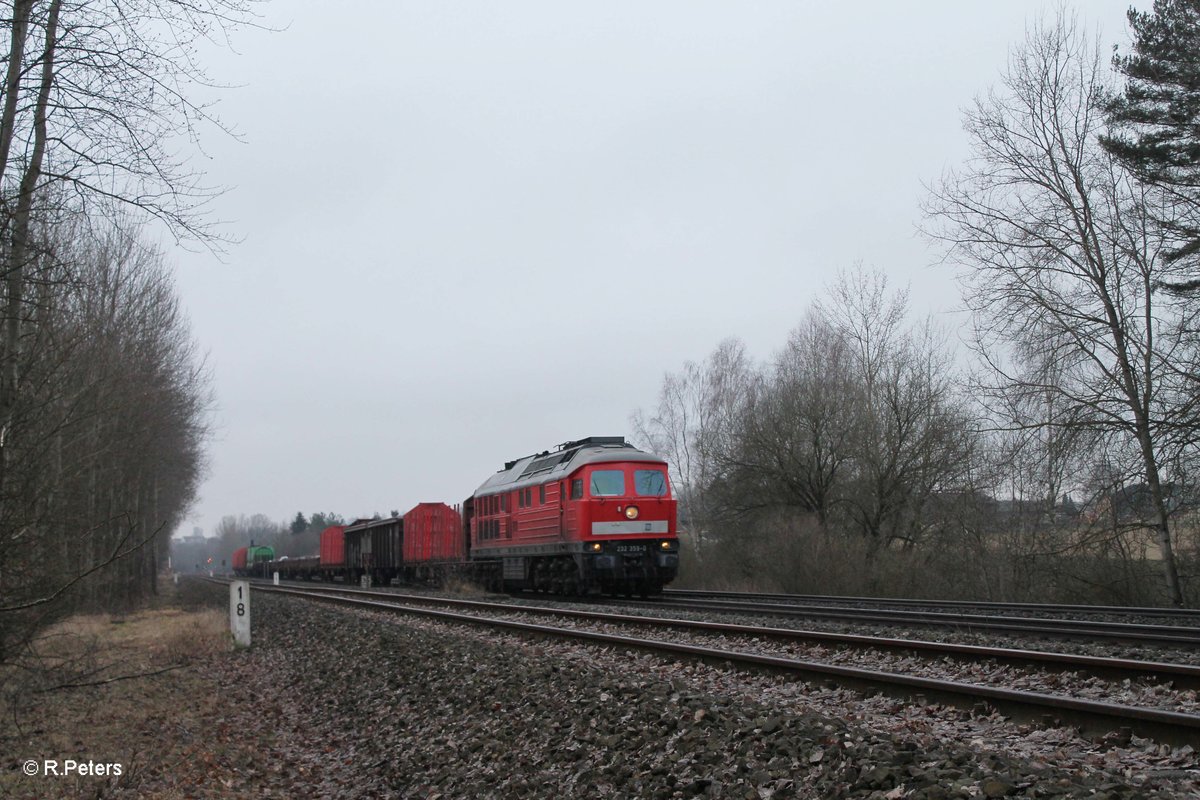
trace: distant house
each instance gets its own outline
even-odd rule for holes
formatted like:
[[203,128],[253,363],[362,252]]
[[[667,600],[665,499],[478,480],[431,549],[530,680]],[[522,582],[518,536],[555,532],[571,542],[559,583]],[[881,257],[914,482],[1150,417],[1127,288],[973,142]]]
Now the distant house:
[[[1146,483],[1137,483],[1124,486],[1102,495],[1087,509],[1086,516],[1089,521],[1096,521],[1115,518],[1120,524],[1146,520],[1153,520],[1156,515],[1150,488]],[[1181,485],[1169,482],[1161,485],[1168,513],[1174,513],[1197,509],[1198,498]]]

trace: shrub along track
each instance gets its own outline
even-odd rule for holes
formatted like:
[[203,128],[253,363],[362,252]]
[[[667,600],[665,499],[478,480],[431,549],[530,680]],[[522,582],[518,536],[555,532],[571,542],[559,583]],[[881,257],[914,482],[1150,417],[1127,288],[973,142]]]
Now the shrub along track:
[[[840,664],[803,660],[772,654],[636,636],[578,627],[558,627],[493,616],[497,614],[547,614],[604,623],[658,628],[667,627],[737,636],[742,639],[781,638],[807,638],[808,633],[842,646],[888,648],[973,659],[1002,659],[1036,664],[1158,679],[1197,681],[1197,668],[1186,665],[1160,664],[979,647],[828,634],[597,613],[557,608],[550,609],[327,587],[284,588],[256,585],[256,590],[315,599],[379,611],[416,614],[451,622],[486,626],[540,636],[582,640],[748,668],[772,670],[810,680],[829,681],[857,690],[880,691],[925,703],[932,700],[980,710],[988,704],[1015,718],[1076,725],[1088,733],[1124,730],[1126,736],[1135,735],[1178,744],[1200,745],[1200,715],[1156,708],[1128,705],[1040,691],[1019,690],[986,683],[971,683]],[[456,613],[424,607],[431,605],[456,605],[478,613]]]

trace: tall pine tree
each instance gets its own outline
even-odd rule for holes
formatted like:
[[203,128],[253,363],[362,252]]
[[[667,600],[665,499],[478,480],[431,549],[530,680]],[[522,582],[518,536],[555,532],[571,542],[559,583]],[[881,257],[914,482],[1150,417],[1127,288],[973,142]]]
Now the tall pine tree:
[[[1152,12],[1128,11],[1128,17],[1134,36],[1131,54],[1114,58],[1114,65],[1126,78],[1124,92],[1109,99],[1106,107],[1111,132],[1101,140],[1104,147],[1142,182],[1163,190],[1163,206],[1154,216],[1175,242],[1167,257],[1176,261],[1200,254],[1200,0],[1155,0]],[[1173,285],[1177,290],[1200,291],[1200,278]]]

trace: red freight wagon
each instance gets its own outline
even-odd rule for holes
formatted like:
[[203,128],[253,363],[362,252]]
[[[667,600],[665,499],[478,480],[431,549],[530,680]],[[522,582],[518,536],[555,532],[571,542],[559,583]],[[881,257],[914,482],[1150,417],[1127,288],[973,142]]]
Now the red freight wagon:
[[443,503],[427,503],[419,504],[403,516],[404,539],[403,544],[404,561],[406,565],[454,561],[461,562],[465,556],[466,545],[461,516],[456,510]]
[[330,526],[323,530],[320,537],[320,544],[319,555],[322,568],[343,566],[345,562],[344,549],[344,536],[345,526]]
[[235,572],[246,569],[247,554],[248,548],[246,547],[240,547],[234,551],[232,558],[232,567]]

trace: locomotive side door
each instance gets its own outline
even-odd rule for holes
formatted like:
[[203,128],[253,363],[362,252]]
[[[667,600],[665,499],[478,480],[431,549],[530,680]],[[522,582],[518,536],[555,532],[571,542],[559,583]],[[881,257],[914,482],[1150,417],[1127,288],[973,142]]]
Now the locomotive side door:
[[566,532],[564,528],[564,505],[561,481],[553,481],[542,485],[545,491],[548,499],[557,506],[557,523],[556,527],[559,540],[566,540]]
[[557,488],[558,524],[558,532],[561,539],[567,539],[570,526],[571,521],[567,506],[568,496],[569,481],[564,479],[556,482]]

